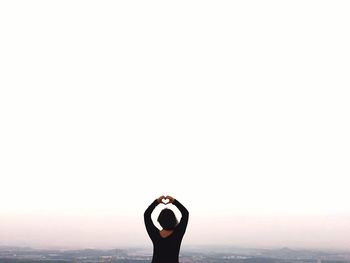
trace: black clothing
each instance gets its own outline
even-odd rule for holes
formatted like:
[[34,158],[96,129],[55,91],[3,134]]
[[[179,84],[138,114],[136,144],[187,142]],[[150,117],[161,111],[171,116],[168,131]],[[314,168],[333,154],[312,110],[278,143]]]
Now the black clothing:
[[159,229],[155,227],[151,219],[151,214],[154,209],[158,204],[157,198],[146,210],[144,213],[144,220],[147,231],[152,241],[153,245],[153,254],[152,263],[179,263],[179,254],[181,242],[187,226],[189,214],[188,210],[178,201],[175,198],[172,204],[176,206],[180,211],[182,213],[182,217],[180,223],[178,223],[171,234],[165,238],[161,237]]

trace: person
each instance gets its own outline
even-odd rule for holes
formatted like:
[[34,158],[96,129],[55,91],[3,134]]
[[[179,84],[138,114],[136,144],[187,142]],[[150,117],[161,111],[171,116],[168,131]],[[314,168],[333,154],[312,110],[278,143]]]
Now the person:
[[[176,199],[170,196],[161,196],[154,200],[144,212],[144,221],[148,235],[152,241],[153,245],[153,252],[152,263],[179,263],[179,254],[181,243],[187,227],[188,222],[189,214],[188,210]],[[163,229],[159,230],[153,223],[151,218],[151,214],[155,207],[161,203],[163,203],[165,204],[170,203],[174,205],[178,208],[182,215],[181,219],[179,224],[174,213],[171,209],[165,208],[159,213],[158,221]],[[166,203],[162,201],[167,199],[170,201]]]

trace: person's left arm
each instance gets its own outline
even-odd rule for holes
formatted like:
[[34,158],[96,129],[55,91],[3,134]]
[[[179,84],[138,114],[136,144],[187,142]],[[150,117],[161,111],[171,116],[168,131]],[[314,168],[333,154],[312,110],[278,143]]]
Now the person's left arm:
[[144,214],[144,220],[147,232],[151,238],[152,239],[155,235],[159,233],[159,232],[158,228],[154,225],[151,218],[151,214],[156,206],[163,201],[160,201],[165,197],[163,196],[162,196],[157,199],[154,200],[145,211]]

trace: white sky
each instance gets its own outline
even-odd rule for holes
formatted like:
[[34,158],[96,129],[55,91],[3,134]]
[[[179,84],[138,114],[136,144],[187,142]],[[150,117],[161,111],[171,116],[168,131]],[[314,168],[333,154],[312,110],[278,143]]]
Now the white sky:
[[[350,70],[349,3],[345,1],[132,1],[125,2],[101,1],[1,1],[0,10],[0,244],[108,246],[149,242],[143,227],[142,215],[145,208],[159,195],[170,194],[179,199],[190,211],[192,225],[187,238],[188,244],[212,242],[245,245],[281,245],[327,247],[343,247],[350,243],[349,206],[350,108],[349,74]],[[218,223],[226,234],[215,237]],[[268,229],[270,240],[261,238]],[[208,229],[204,239],[201,225]],[[327,234],[323,233],[325,225],[329,227]],[[125,243],[115,238],[122,235]]]

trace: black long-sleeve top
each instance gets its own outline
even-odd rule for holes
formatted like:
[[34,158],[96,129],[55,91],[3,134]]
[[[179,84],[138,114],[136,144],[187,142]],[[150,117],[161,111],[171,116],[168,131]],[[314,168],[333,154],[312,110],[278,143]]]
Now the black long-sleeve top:
[[173,231],[170,235],[166,237],[162,237],[158,228],[154,226],[151,218],[151,214],[154,209],[159,203],[156,198],[152,203],[146,210],[144,213],[144,220],[147,232],[152,241],[153,245],[153,252],[152,263],[179,263],[179,254],[181,242],[183,237],[186,230],[187,225],[189,216],[189,211],[177,200],[175,198],[172,204],[176,206],[180,211],[182,215],[181,221],[177,225]]

